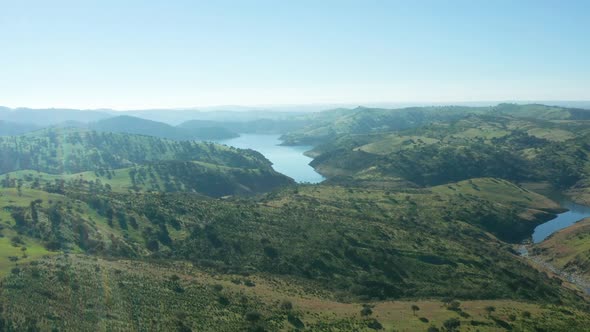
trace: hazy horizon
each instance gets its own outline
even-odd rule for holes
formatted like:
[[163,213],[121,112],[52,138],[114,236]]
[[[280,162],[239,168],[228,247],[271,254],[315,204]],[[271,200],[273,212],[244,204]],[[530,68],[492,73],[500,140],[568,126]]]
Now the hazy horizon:
[[104,107],[92,108],[79,108],[47,106],[37,107],[4,105],[0,103],[0,108],[6,108],[12,110],[24,109],[39,110],[49,109],[64,110],[87,111],[133,112],[142,111],[198,111],[203,112],[226,111],[271,111],[286,112],[295,111],[300,108],[303,111],[319,111],[337,108],[371,107],[380,108],[426,107],[427,106],[493,106],[504,103],[525,104],[540,104],[552,106],[573,107],[587,108],[590,107],[590,99],[586,100],[491,100],[457,101],[441,102],[431,101],[383,102],[319,103],[283,104],[270,104],[212,105],[177,107],[168,107],[164,108],[150,107],[133,109],[109,108]]

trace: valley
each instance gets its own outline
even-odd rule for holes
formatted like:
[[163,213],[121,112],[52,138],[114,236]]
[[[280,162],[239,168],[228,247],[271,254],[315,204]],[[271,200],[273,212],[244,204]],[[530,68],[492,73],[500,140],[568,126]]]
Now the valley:
[[[544,196],[555,191],[583,204],[587,188],[590,125],[586,125],[586,111],[536,105],[492,107],[451,107],[393,110],[346,109],[294,116],[296,130],[277,135],[275,121],[266,133],[263,126],[254,133],[240,133],[240,137],[213,142],[171,139],[128,132],[52,127],[20,135],[1,137],[0,226],[1,325],[7,329],[68,330],[68,325],[107,330],[161,330],[164,326],[179,330],[306,330],[310,331],[391,330],[527,331],[531,330],[582,331],[590,320],[587,291],[558,271],[547,270],[544,261],[571,276],[586,274],[584,239],[585,209]],[[532,260],[519,254],[520,243],[529,240]],[[324,129],[316,128],[323,121],[343,127]],[[296,139],[322,131],[330,134]],[[43,310],[31,310],[44,302]],[[300,120],[313,117],[313,124]],[[294,142],[312,145],[292,146]]]

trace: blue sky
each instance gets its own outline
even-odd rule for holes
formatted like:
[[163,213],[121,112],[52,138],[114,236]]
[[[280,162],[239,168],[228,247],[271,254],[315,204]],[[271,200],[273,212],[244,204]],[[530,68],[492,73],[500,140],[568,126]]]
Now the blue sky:
[[91,1],[8,1],[0,0],[0,105],[36,107],[110,108],[118,109],[220,105],[339,103],[489,101],[498,100],[590,100],[590,1],[501,1],[370,1],[285,1],[156,1],[109,0]]

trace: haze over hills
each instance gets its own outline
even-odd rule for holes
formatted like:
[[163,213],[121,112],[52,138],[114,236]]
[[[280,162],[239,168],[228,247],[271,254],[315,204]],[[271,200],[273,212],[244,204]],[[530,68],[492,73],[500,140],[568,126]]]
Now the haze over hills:
[[88,128],[96,131],[117,132],[146,135],[178,140],[216,140],[232,138],[238,136],[238,134],[213,123],[209,125],[199,127],[194,130],[187,130],[186,128],[176,127],[163,123],[126,115],[122,115],[94,122],[88,123]]
[[[547,275],[544,266],[517,253],[536,227],[565,211],[560,205],[542,194],[555,190],[583,203],[588,195],[590,110],[532,104],[503,104],[491,106],[437,106],[394,109],[355,107],[258,119],[259,112],[234,121],[194,120],[175,126],[123,114],[85,123],[72,121],[22,134],[0,137],[0,219],[3,223],[0,240],[0,265],[3,324],[17,330],[32,327],[44,329],[103,324],[110,327],[158,329],[149,312],[158,312],[158,303],[183,304],[177,311],[160,314],[161,320],[181,329],[215,325],[215,330],[292,330],[371,330],[401,326],[413,331],[456,324],[488,330],[532,329],[581,330],[590,320],[587,293],[577,284],[568,282],[558,273]],[[259,152],[194,140],[200,135],[222,134],[283,135],[285,144],[311,143],[312,166],[328,179],[321,184],[299,184],[272,169],[272,163]],[[551,241],[529,248],[541,260],[556,254]],[[582,259],[567,259],[567,268],[585,272]],[[114,294],[107,306],[98,305],[107,289]],[[81,306],[99,316],[78,315]],[[47,303],[42,310],[26,311],[39,303]],[[481,307],[494,307],[495,311],[483,312]],[[392,309],[403,316],[391,316]]]
[[281,119],[334,109],[345,108],[349,109],[358,107],[394,109],[413,107],[440,106],[457,106],[474,107],[493,106],[503,103],[532,104],[539,104],[575,108],[590,108],[590,101],[568,101],[516,100],[514,101],[446,102],[389,102],[327,103],[309,104],[244,106],[236,105],[162,109],[129,110],[93,109],[25,108],[27,107],[12,108],[0,106],[0,120],[21,123],[35,124],[43,126],[57,124],[68,121],[72,121],[85,123],[92,122],[120,115],[127,115],[164,123],[175,126],[187,121],[196,120],[241,122],[265,119]]
[[589,38],[590,2],[582,0],[556,1],[451,1],[264,1],[99,1],[2,1],[0,12],[0,154],[0,332],[159,331],[184,332],[588,332],[590,325],[590,48]]

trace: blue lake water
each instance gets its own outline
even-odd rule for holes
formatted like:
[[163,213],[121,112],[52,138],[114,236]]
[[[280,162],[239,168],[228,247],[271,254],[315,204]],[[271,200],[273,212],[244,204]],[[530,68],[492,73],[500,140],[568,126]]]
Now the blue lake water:
[[[255,150],[261,153],[272,162],[275,170],[292,178],[299,183],[317,183],[322,182],[325,178],[314,170],[309,164],[313,159],[302,154],[313,147],[309,146],[281,146],[280,135],[254,134],[241,134],[241,136],[236,138],[218,141],[218,143],[224,144],[238,148],[249,149]],[[533,243],[541,242],[555,232],[572,225],[577,222],[585,218],[590,217],[590,207],[577,204],[561,197],[556,199],[562,207],[567,208],[569,211],[560,214],[555,218],[536,227],[532,235]]]
[[572,225],[577,222],[585,218],[590,217],[590,207],[577,204],[567,200],[558,200],[558,201],[562,207],[569,209],[567,212],[559,214],[556,218],[549,221],[536,227],[533,233],[532,237],[534,244],[542,241],[555,232]]
[[309,164],[313,159],[302,154],[313,147],[309,146],[281,146],[280,135],[240,134],[241,136],[236,138],[218,141],[218,143],[224,144],[238,148],[251,149],[258,151],[271,161],[275,170],[292,178],[299,183],[318,183],[324,180],[324,177],[315,171]]

